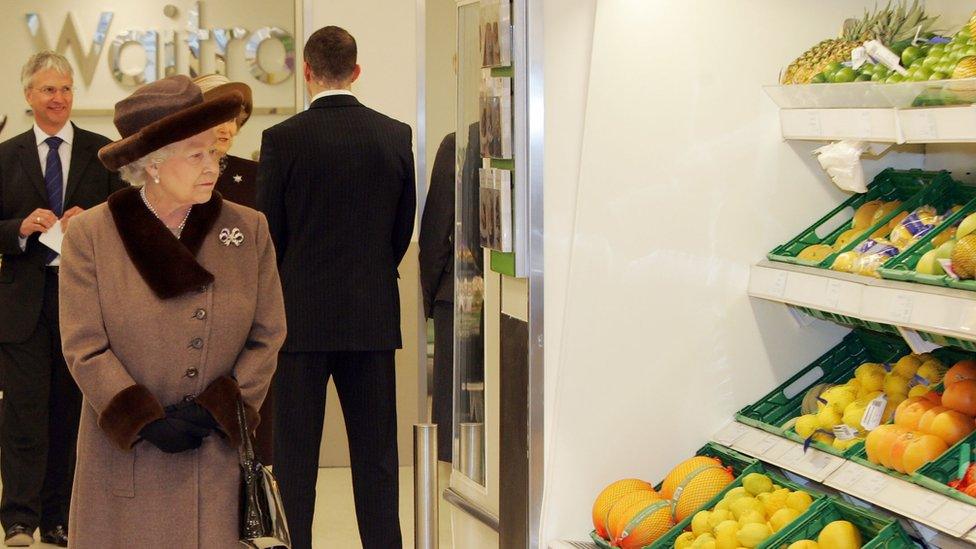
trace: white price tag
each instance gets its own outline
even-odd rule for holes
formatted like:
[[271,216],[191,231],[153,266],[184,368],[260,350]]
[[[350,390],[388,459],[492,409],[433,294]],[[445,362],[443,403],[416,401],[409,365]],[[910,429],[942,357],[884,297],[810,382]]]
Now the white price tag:
[[833,433],[836,438],[843,441],[850,440],[858,436],[858,432],[853,428],[845,424],[841,424],[833,427]]
[[885,395],[880,395],[872,400],[866,408],[861,420],[861,424],[864,429],[868,431],[872,431],[880,425],[885,408],[887,404],[887,399]]
[[730,447],[738,440],[745,435],[748,430],[745,426],[733,420],[712,437],[714,441],[725,446]]
[[786,286],[788,278],[788,272],[778,272],[775,276],[770,288],[770,294],[776,297],[782,297],[785,293]]
[[873,126],[872,117],[870,111],[861,109],[859,112],[856,121],[859,128],[859,135],[868,138],[873,137]]
[[931,494],[912,504],[913,510],[919,517],[926,518],[930,517],[943,506],[947,503],[947,499],[943,496],[939,494]]
[[774,448],[781,439],[773,435],[768,435],[759,441],[758,441],[754,447],[757,456],[764,456]]
[[841,283],[839,280],[829,279],[826,284],[824,300],[826,306],[833,308],[837,308],[840,298]]
[[867,496],[874,496],[881,492],[888,484],[889,478],[883,474],[876,471],[872,471],[861,479],[857,486],[862,493]]
[[941,508],[939,513],[931,517],[931,521],[938,526],[947,529],[961,529],[968,530],[976,521],[976,513],[974,513],[973,508],[965,504],[953,501],[949,501]]
[[812,137],[820,137],[823,133],[820,112],[817,110],[811,109],[806,112],[806,127],[808,135]]
[[934,140],[939,138],[939,134],[938,125],[935,113],[930,109],[916,109],[912,112],[919,117],[919,123],[916,129],[918,135],[911,135],[905,136],[912,141],[921,141]]
[[904,323],[910,322],[913,305],[913,297],[909,295],[900,293],[895,295],[891,302],[890,316],[894,321]]
[[831,481],[828,484],[835,487],[843,488],[855,486],[867,470],[863,467],[851,462],[846,462],[829,480]]

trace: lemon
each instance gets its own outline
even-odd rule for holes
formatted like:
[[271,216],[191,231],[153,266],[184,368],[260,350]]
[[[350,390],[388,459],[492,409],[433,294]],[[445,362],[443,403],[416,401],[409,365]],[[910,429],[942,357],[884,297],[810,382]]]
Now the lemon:
[[794,491],[787,497],[786,506],[802,513],[812,504],[812,497],[807,493],[803,491]]
[[861,381],[855,378],[852,378],[846,382],[845,386],[849,387],[855,391],[855,393],[859,392],[861,388]]
[[788,495],[790,490],[782,489],[768,495],[763,502],[766,516],[772,516],[777,511],[785,507]]
[[756,498],[746,496],[737,499],[730,504],[730,508],[736,520],[739,520],[746,511],[756,511],[763,515],[764,507]]
[[844,385],[832,387],[824,392],[819,396],[828,403],[826,405],[833,405],[842,409],[855,400],[857,392],[857,389]]
[[868,392],[880,391],[884,387],[885,375],[883,368],[881,371],[875,371],[873,370],[866,373],[860,379],[863,389]]
[[771,480],[768,476],[758,473],[750,473],[743,478],[742,483],[742,487],[751,495],[756,496],[762,493],[771,492],[773,484]]
[[767,520],[764,511],[748,510],[742,514],[738,520],[740,527],[746,524],[757,523],[766,524]]
[[846,440],[842,440],[838,438],[835,438],[832,444],[832,447],[840,451],[845,451],[859,442],[864,439],[856,437],[851,439]]
[[691,547],[694,541],[695,537],[692,532],[684,532],[675,540],[674,547],[676,549],[687,549]]
[[910,398],[923,396],[930,391],[929,387],[922,385],[916,385],[909,390],[908,397]]
[[710,532],[711,528],[708,523],[711,512],[703,509],[694,515],[691,523],[692,531],[696,538],[706,533]]
[[757,546],[772,534],[770,527],[764,523],[749,523],[741,527],[737,534],[737,539],[742,547],[753,548]]
[[899,395],[907,396],[909,388],[909,383],[907,379],[895,373],[891,373],[886,375],[883,381],[883,390],[889,397]]
[[739,546],[736,536],[739,529],[739,524],[735,521],[725,521],[716,526],[714,533],[715,535],[716,549],[735,549]]
[[858,400],[848,405],[845,409],[842,418],[843,423],[855,429],[861,429],[861,422],[868,403]]
[[726,521],[734,520],[733,514],[728,510],[713,510],[708,518],[708,526],[711,531],[719,524]]
[[826,405],[818,412],[817,417],[819,428],[826,430],[831,430],[836,425],[842,423],[843,413],[844,409],[834,405]]
[[847,521],[839,520],[830,523],[823,528],[820,533],[817,541],[820,546],[827,547],[831,549],[860,549],[862,542],[861,534],[858,529],[851,523]]
[[769,518],[769,524],[773,532],[777,532],[801,515],[800,511],[787,507],[779,510]]
[[895,373],[906,379],[911,379],[916,373],[922,363],[915,355],[906,355],[897,361],[893,368],[893,373]]
[[729,510],[730,501],[728,499],[724,499],[717,503],[713,509],[713,511],[725,510]]
[[865,377],[868,373],[877,372],[881,373],[883,375],[885,372],[884,368],[879,364],[875,363],[864,363],[855,370],[855,378],[863,383]]
[[811,436],[816,431],[819,426],[818,418],[816,414],[806,414],[797,418],[794,428],[798,435],[805,439]]
[[715,538],[711,533],[707,533],[697,537],[691,546],[691,548],[696,549],[715,549]]
[[730,503],[737,499],[741,497],[745,497],[750,495],[748,491],[742,486],[738,486],[728,491],[723,498],[724,501],[728,501]]
[[789,545],[787,549],[819,549],[818,543],[812,540],[799,540]]
[[922,364],[917,371],[917,375],[927,380],[930,385],[935,385],[942,381],[942,378],[945,372],[944,366],[936,360],[931,360]]

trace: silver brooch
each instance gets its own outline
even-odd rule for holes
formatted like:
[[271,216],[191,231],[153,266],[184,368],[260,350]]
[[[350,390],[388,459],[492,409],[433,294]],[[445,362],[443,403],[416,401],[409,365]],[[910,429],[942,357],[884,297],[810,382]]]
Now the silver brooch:
[[244,234],[236,227],[232,229],[224,228],[219,232],[219,239],[222,244],[229,247],[232,244],[238,248],[244,241]]
[[243,178],[240,174],[232,176],[235,183],[241,183],[243,179]]

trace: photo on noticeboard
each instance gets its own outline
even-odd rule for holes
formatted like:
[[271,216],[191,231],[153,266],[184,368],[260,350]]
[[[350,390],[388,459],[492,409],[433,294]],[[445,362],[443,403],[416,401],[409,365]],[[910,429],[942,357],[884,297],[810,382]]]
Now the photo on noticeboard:
[[505,67],[511,65],[512,38],[511,11],[511,2],[507,0],[482,0],[480,10],[480,19],[479,32],[483,67]]
[[508,159],[512,158],[512,114],[511,79],[507,77],[492,77],[487,69],[483,71],[479,101],[480,113],[480,144],[481,156],[487,158]]
[[481,241],[481,246],[502,252],[512,252],[512,237],[511,173],[507,170],[491,168],[484,168],[479,171],[479,221]]

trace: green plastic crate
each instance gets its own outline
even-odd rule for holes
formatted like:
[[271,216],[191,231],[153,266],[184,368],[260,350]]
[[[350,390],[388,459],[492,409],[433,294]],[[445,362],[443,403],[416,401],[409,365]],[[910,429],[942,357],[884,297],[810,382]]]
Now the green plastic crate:
[[[934,461],[928,463],[917,470],[911,477],[914,482],[931,490],[966,503],[976,506],[976,499],[947,485],[948,482],[957,478],[959,465],[962,460],[961,447],[963,443],[968,443],[972,449],[976,444],[976,431],[965,438]],[[976,464],[976,457],[970,449],[970,461]]]
[[860,531],[862,538],[862,549],[902,549],[916,547],[897,522],[862,508],[831,498],[826,498],[815,503],[806,514],[781,530],[778,534],[782,534],[776,544],[770,547],[777,549],[784,549],[794,542],[805,539],[816,540],[822,529],[828,524],[837,520],[845,520],[850,522]]
[[976,280],[957,280],[947,275],[929,275],[916,272],[916,266],[923,255],[933,249],[932,240],[942,233],[959,224],[963,219],[976,211],[976,187],[959,185],[955,192],[960,199],[968,198],[962,209],[952,215],[932,231],[900,254],[891,259],[878,271],[882,278],[894,280],[907,281],[936,286],[954,288],[972,291],[976,291]]
[[799,306],[795,306],[795,308],[815,318],[836,323],[853,328],[865,329],[901,337],[896,326],[856,318],[830,312]]
[[[952,181],[946,172],[928,172],[920,170],[899,171],[889,168],[878,174],[869,186],[866,193],[856,195],[846,200],[819,220],[786,243],[775,248],[767,254],[769,260],[811,266],[829,267],[838,253],[852,250],[859,242],[852,242],[820,263],[803,261],[796,257],[806,247],[817,244],[833,245],[841,234],[851,228],[854,212],[863,204],[876,199],[886,201],[899,200],[903,202],[901,209],[894,211],[864,232],[869,234],[886,224],[900,212],[912,206],[915,202],[914,198],[927,188],[934,187],[939,191],[948,188]],[[846,222],[831,231],[827,232],[827,228],[837,219],[846,218]]]
[[972,352],[976,352],[976,342],[943,335],[919,331],[918,334],[924,340],[943,346],[949,346]]
[[[802,438],[790,428],[784,428],[784,424],[801,414],[802,400],[808,389],[819,383],[841,383],[853,376],[854,370],[864,362],[890,362],[911,352],[902,340],[863,330],[854,330],[836,346],[758,401],[740,410],[735,416],[738,421],[780,436],[803,442]],[[853,453],[857,446],[842,452],[830,446],[817,442],[812,442],[814,447],[834,455],[842,456]]]
[[[707,456],[717,458],[726,466],[731,467],[734,474],[738,476],[747,474],[756,470],[762,470],[758,460],[727,447],[714,443],[709,442],[695,453],[696,456]],[[598,536],[595,531],[591,531],[590,535],[594,542],[602,548],[610,549],[609,543]],[[662,483],[658,483],[654,488],[659,491],[661,489]],[[655,544],[648,547],[660,547]]]

